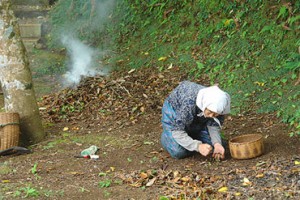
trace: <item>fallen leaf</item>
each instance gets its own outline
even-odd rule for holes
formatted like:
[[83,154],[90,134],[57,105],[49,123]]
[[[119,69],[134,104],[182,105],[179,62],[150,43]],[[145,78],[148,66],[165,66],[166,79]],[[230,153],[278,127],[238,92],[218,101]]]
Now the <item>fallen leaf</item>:
[[107,174],[103,172],[101,172],[97,175],[101,177],[102,176],[106,176]]
[[253,82],[259,86],[262,86],[260,87],[264,86],[265,83],[264,82],[260,82],[256,81],[257,82]]
[[132,70],[128,71],[128,74],[130,74],[134,72],[136,70],[134,69],[130,69]]
[[228,190],[228,188],[226,187],[222,187],[217,191],[220,192],[227,192]]
[[264,174],[262,172],[261,174],[257,174],[256,177],[257,178],[263,178],[264,176]]
[[167,57],[161,57],[157,60],[159,61],[163,61],[167,60]]
[[73,130],[79,130],[81,128],[77,127],[73,127]]
[[248,186],[252,184],[252,182],[250,182],[248,178],[245,177],[243,180],[243,184],[241,185],[246,186]]
[[148,187],[152,186],[156,180],[158,178],[156,177],[155,177],[149,181],[146,185]]
[[148,174],[143,172],[140,174],[140,177],[144,179],[148,178]]
[[130,185],[134,187],[138,187],[138,188],[142,186],[142,184],[141,183],[137,181],[137,182],[130,184]]
[[180,180],[180,177],[177,177],[172,180],[171,181],[171,182],[176,183]]
[[291,169],[292,173],[296,173],[300,172],[300,168],[293,168]]
[[236,192],[235,195],[236,196],[241,196],[241,193],[240,192]]
[[293,30],[291,28],[285,25],[282,25],[282,27],[286,30],[290,30],[288,31]]
[[173,174],[174,178],[178,177],[179,176],[179,172],[178,171],[174,171]]
[[158,74],[158,77],[161,79],[165,78],[164,77],[164,75],[160,74]]
[[255,165],[258,167],[262,165],[266,164],[266,162],[262,161],[259,162]]
[[296,159],[295,164],[296,165],[300,165],[300,161],[297,161]]
[[10,180],[2,180],[2,183],[10,183]]
[[111,172],[114,172],[115,171],[115,167],[110,167]]
[[154,145],[154,143],[150,141],[144,141],[144,145]]
[[70,174],[75,175],[83,175],[85,173],[79,172],[70,172]]
[[186,182],[190,181],[190,178],[189,177],[183,177],[180,179],[184,182]]
[[68,131],[70,129],[68,127],[64,127],[63,130],[64,131]]

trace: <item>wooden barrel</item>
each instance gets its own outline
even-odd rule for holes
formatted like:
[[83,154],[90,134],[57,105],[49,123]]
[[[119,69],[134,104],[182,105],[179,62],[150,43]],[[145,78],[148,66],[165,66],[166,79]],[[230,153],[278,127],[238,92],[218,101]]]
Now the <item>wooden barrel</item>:
[[261,134],[245,134],[247,135],[243,135],[232,138],[229,142],[229,145],[231,156],[236,159],[248,159],[256,157],[262,155],[264,150],[263,138]]
[[19,121],[19,114],[17,113],[0,113],[0,150],[4,150],[14,146],[18,146],[20,134]]

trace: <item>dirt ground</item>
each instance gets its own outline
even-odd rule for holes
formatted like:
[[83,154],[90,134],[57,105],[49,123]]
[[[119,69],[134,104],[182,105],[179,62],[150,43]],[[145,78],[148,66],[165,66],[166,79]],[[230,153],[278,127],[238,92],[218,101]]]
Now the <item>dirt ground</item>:
[[[198,154],[185,159],[177,160],[170,157],[162,148],[160,144],[160,135],[162,130],[160,122],[160,109],[163,98],[177,82],[187,77],[180,75],[176,75],[178,81],[173,81],[174,73],[153,74],[149,71],[134,72],[134,75],[126,73],[118,73],[118,78],[111,76],[110,80],[94,79],[95,82],[84,81],[84,86],[45,97],[40,106],[46,108],[42,113],[47,137],[43,142],[30,146],[32,153],[23,155],[13,155],[0,157],[1,180],[0,199],[21,199],[25,198],[46,199],[112,199],[116,200],[133,199],[236,199],[300,199],[300,140],[296,137],[288,137],[288,127],[280,122],[273,114],[240,114],[236,116],[227,116],[223,132],[227,139],[243,134],[254,133],[259,133],[263,135],[265,148],[264,154],[256,158],[245,160],[236,160],[231,157],[228,148],[226,152],[226,159],[220,162],[213,160],[211,156],[205,157]],[[84,109],[79,112],[66,114],[64,119],[58,119],[58,112],[50,111],[61,106],[67,98],[69,104],[75,105],[76,100],[83,99],[89,109]],[[75,157],[84,149],[92,145],[99,147],[97,154],[100,158],[95,160]],[[99,93],[106,94],[107,99],[93,99],[87,94],[93,94],[93,90],[88,90],[89,86],[96,83],[102,89]],[[130,94],[132,98],[119,98],[121,89],[124,93]],[[137,99],[134,105],[130,104],[134,98],[146,98],[141,105]],[[149,86],[141,90],[139,82]],[[97,117],[94,110],[102,111]],[[138,96],[133,95],[136,91],[141,91]],[[160,99],[150,97],[159,94]],[[106,105],[103,100],[112,102]],[[81,94],[74,96],[76,92]],[[69,95],[71,90],[73,96]],[[113,85],[108,89],[109,84]],[[146,92],[151,89],[151,93]]]

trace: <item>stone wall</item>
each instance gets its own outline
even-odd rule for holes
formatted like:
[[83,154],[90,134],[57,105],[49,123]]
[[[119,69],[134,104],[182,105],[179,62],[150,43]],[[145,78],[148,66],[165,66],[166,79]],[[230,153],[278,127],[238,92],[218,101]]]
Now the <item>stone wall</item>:
[[29,5],[38,6],[36,5],[41,6],[48,6],[49,4],[49,0],[12,0],[12,2],[11,0],[12,4],[19,5],[27,5],[27,6]]
[[49,0],[12,0],[12,8],[16,17],[17,17],[20,28],[21,33],[21,37],[26,48],[30,52],[36,47],[40,48],[45,45],[44,40],[45,36],[48,32],[49,26],[47,20],[47,14],[50,9]]

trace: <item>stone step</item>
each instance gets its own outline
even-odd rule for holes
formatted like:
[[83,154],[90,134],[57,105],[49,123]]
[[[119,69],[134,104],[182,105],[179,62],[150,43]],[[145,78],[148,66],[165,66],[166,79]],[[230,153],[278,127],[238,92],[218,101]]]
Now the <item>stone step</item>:
[[32,51],[36,45],[37,45],[39,40],[41,39],[39,38],[22,38],[23,43],[27,51],[28,52],[32,52]]
[[33,6],[27,5],[13,5],[12,8],[16,17],[19,18],[36,18],[41,16],[44,17],[47,15],[50,9],[50,7],[48,6],[41,6],[37,5]]
[[19,24],[21,36],[23,38],[40,38],[42,35],[42,24],[26,24],[21,23]]

